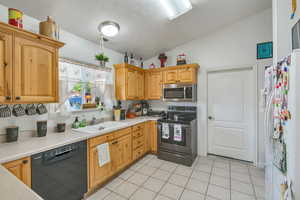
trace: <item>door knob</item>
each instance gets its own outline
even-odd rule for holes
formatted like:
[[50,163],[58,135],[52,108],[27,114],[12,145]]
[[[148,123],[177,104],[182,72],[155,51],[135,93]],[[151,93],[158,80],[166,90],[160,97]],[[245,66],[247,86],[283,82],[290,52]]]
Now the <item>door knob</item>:
[[209,120],[213,120],[213,117],[211,116],[208,117]]

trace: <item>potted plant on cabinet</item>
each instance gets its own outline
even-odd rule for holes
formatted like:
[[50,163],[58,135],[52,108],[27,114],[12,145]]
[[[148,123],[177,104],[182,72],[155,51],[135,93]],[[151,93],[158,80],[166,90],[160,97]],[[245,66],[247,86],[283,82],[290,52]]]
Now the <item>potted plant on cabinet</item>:
[[104,56],[104,53],[99,53],[101,54],[97,54],[95,55],[96,61],[97,59],[100,63],[100,66],[103,67],[105,67],[105,63],[108,62],[109,62],[109,56],[108,58],[105,54]]

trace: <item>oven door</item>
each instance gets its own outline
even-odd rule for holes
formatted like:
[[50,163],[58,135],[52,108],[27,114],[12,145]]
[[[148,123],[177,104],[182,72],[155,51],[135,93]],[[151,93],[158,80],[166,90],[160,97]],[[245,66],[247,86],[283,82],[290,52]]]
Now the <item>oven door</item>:
[[[183,124],[177,123],[164,123],[168,126],[169,132],[169,134],[167,134],[168,138],[164,133],[163,128],[163,123],[161,122],[159,123],[158,124],[158,134],[159,132],[158,139],[158,146],[159,150],[164,150],[180,152],[185,153],[189,153],[191,150],[191,129],[190,125]],[[176,124],[181,126],[181,131],[178,130],[178,125],[176,129]]]

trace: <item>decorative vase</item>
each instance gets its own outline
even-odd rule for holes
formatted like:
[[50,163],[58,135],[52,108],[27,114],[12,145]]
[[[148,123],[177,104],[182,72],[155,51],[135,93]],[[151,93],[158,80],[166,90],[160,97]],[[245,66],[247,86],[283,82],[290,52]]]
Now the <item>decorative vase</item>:
[[105,61],[100,61],[100,67],[105,67]]

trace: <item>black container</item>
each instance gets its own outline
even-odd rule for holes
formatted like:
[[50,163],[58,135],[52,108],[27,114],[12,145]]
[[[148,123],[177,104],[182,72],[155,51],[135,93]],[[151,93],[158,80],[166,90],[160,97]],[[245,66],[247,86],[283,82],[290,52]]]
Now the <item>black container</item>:
[[57,132],[60,133],[65,132],[66,124],[64,123],[58,123],[56,129]]
[[14,142],[18,140],[19,127],[15,126],[11,126],[13,127],[7,127],[6,130],[6,141],[9,142]]
[[126,111],[127,110],[123,109],[122,108],[120,116],[120,120],[126,120]]
[[47,132],[47,121],[38,121],[37,124],[37,135],[38,137],[42,137],[46,136]]

